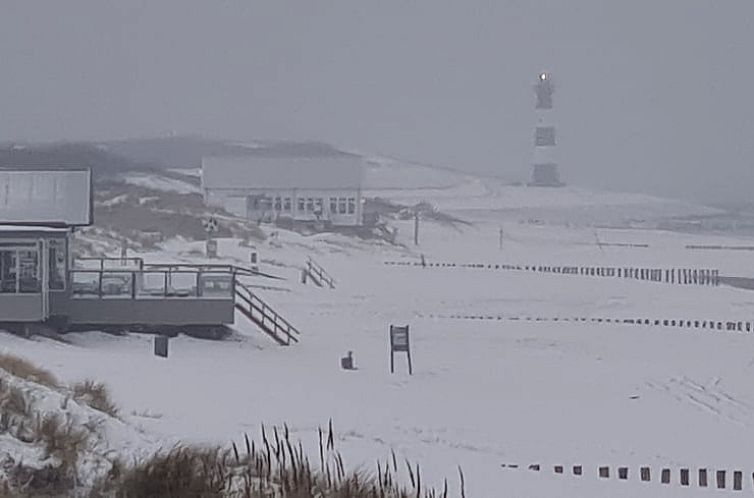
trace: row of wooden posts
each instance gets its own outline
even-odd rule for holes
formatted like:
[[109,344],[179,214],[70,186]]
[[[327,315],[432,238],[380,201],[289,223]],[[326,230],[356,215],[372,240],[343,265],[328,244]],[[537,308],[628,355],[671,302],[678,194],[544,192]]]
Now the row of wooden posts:
[[393,266],[407,266],[429,268],[455,268],[521,271],[556,274],[611,278],[618,278],[686,285],[720,286],[720,271],[715,269],[685,268],[648,268],[626,267],[580,266],[524,265],[477,263],[427,262],[424,258],[420,261],[387,261],[384,265]]
[[614,318],[592,317],[540,317],[524,316],[482,315],[458,313],[460,314],[433,314],[421,315],[425,318],[482,321],[500,321],[504,320],[513,321],[558,322],[582,322],[653,326],[710,330],[740,332],[754,332],[754,321],[730,321],[687,319]]
[[[737,491],[743,490],[744,476],[743,472],[739,470],[730,471],[720,470],[711,471],[706,468],[698,468],[694,474],[689,467],[678,469],[676,482],[682,486],[712,487],[711,476],[714,475],[714,486],[718,489],[726,489],[730,483],[730,489]],[[612,474],[610,466],[598,466],[596,475],[601,479],[609,479],[614,474],[620,480],[630,480],[630,467],[623,466],[615,468],[616,472]],[[638,470],[638,477],[643,482],[651,482],[653,474],[652,468],[648,466],[641,466]],[[669,485],[673,483],[671,468],[661,468],[659,474],[659,480],[661,484]],[[584,465],[573,465],[570,470],[572,475],[578,477],[584,476]],[[553,465],[553,473],[563,475],[567,472],[564,465]],[[528,471],[539,472],[545,468],[540,464],[532,464],[528,466]],[[502,464],[502,468],[515,469],[520,468],[517,464]],[[752,473],[752,481],[754,486],[754,473]],[[732,482],[728,479],[732,475]]]
[[547,273],[580,275],[584,276],[621,278],[686,285],[708,285],[717,286],[721,283],[719,270],[709,269],[679,268],[667,268],[663,269],[651,268],[617,267],[549,266],[526,266],[525,270]]

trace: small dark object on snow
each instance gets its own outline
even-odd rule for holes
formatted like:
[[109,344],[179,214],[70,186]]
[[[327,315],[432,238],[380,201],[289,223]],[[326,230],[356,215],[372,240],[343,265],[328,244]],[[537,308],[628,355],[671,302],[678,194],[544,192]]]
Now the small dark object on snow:
[[341,358],[341,367],[345,370],[353,370],[355,369],[353,363],[353,356],[351,351],[348,351],[347,356]]
[[169,340],[168,336],[161,335],[154,337],[154,354],[157,356],[167,358],[168,356],[168,340]]

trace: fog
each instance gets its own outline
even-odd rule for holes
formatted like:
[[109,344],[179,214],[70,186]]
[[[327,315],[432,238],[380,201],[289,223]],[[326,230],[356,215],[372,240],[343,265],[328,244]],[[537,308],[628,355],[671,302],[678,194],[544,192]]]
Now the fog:
[[270,138],[323,140],[346,148],[525,180],[531,159],[534,97],[531,86],[538,72],[546,69],[554,75],[561,174],[567,182],[591,187],[648,192],[703,201],[746,200],[754,182],[754,100],[751,96],[754,4],[751,0],[702,1],[506,0],[259,1],[255,0],[0,0],[0,142],[126,138],[177,133],[239,139]]

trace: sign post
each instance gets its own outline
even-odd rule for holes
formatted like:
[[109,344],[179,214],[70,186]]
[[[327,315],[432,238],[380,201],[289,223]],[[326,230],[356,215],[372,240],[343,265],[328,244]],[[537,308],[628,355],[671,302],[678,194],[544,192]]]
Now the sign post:
[[207,258],[217,258],[217,241],[212,238],[212,234],[218,230],[218,224],[216,218],[211,217],[208,219],[203,221],[203,225],[205,230],[207,234],[206,247],[206,254]]
[[409,336],[409,326],[398,326],[390,325],[390,363],[391,373],[394,373],[394,356],[396,352],[405,352],[407,356],[409,375],[412,375],[412,365]]

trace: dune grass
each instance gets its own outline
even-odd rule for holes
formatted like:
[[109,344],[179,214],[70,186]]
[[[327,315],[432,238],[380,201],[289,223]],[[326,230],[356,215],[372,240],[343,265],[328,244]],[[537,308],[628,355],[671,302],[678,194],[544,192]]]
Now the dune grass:
[[29,381],[44,385],[53,389],[59,386],[57,379],[48,371],[39,367],[24,359],[16,356],[4,353],[0,353],[0,368],[12,375],[23,379]]
[[111,398],[110,392],[104,384],[89,380],[74,384],[72,387],[73,396],[76,401],[83,403],[94,409],[104,413],[113,417],[118,417],[118,408]]
[[[149,497],[180,498],[187,497],[222,498],[447,498],[449,494],[447,480],[441,492],[424,486],[420,467],[406,462],[399,463],[393,453],[385,462],[378,462],[373,472],[347,471],[341,454],[335,450],[335,439],[331,424],[327,431],[319,431],[319,455],[312,459],[304,451],[300,442],[296,445],[291,439],[287,427],[273,428],[271,434],[262,427],[261,443],[256,443],[245,436],[242,450],[234,443],[230,449],[179,446],[146,459],[101,480],[92,492],[91,498],[126,498]],[[399,474],[408,474],[407,482],[400,483]],[[465,492],[461,483],[460,497],[465,498]]]

